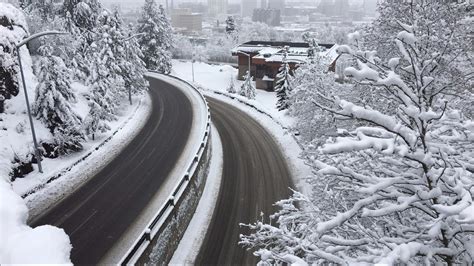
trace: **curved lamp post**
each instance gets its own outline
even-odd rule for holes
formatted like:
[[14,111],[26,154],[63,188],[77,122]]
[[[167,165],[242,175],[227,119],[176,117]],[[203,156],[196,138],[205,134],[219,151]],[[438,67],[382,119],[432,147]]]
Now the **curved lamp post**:
[[[122,40],[125,42],[129,41],[134,38],[144,35],[146,34],[144,33],[137,33],[139,34],[135,34],[124,39]],[[130,105],[134,104],[132,102],[132,97],[131,88],[132,87],[128,86],[128,96]]]
[[42,169],[41,160],[41,156],[39,150],[32,117],[26,85],[22,64],[20,52],[20,48],[27,43],[32,40],[46,35],[63,35],[69,33],[54,31],[47,31],[45,32],[37,33],[25,39],[16,45],[17,54],[21,75],[22,82],[25,96],[26,103],[29,119],[31,131],[35,148],[35,153],[36,159],[38,163],[38,169],[40,173],[43,173]]

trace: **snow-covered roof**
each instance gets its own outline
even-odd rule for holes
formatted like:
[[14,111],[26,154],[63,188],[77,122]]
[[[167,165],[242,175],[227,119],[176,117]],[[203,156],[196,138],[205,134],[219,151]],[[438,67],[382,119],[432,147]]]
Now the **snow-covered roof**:
[[260,41],[251,41],[242,44],[232,49],[232,53],[235,55],[238,52],[253,53],[258,54],[258,53],[262,54],[262,49],[266,53],[277,53],[286,46],[290,47],[290,49],[302,49],[300,50],[306,49],[306,51],[309,47],[308,43],[290,42],[282,42]]
[[327,50],[323,52],[324,54],[323,56],[325,57],[331,62],[335,61],[339,55],[337,52],[337,48],[340,46],[336,44],[335,45],[328,50]]
[[[276,42],[262,42],[252,41],[238,46],[232,49],[232,54],[236,55],[240,52],[256,54],[253,58],[257,59],[261,59],[267,62],[283,62],[283,50],[285,46],[289,47],[288,50],[287,62],[291,63],[300,64],[307,62],[308,56],[309,44],[305,43]],[[338,55],[336,51],[337,45],[325,44],[321,44],[320,47],[322,51],[318,54],[330,63],[336,59]]]

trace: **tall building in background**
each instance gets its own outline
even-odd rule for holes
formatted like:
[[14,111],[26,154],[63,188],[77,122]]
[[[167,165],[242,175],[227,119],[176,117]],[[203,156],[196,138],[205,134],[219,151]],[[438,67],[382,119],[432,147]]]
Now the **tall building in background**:
[[271,26],[280,26],[281,18],[281,11],[277,9],[271,9],[257,8],[259,9],[254,9],[252,19],[252,21],[257,22],[261,22]]
[[253,10],[257,8],[258,1],[256,0],[242,0],[241,3],[241,11],[242,17],[252,17],[253,13]]
[[264,9],[268,8],[267,1],[268,0],[261,0],[260,3],[259,9],[260,8]]
[[227,14],[228,2],[228,0],[208,0],[208,12],[209,16],[214,17],[219,16],[217,15]]
[[171,19],[172,25],[175,31],[187,34],[192,33],[196,33],[202,31],[202,14],[198,13],[191,13],[191,9],[183,8],[178,9],[173,9],[171,15]]
[[279,11],[282,13],[283,13],[285,8],[285,0],[269,0],[268,4],[268,8],[271,9],[281,10]]

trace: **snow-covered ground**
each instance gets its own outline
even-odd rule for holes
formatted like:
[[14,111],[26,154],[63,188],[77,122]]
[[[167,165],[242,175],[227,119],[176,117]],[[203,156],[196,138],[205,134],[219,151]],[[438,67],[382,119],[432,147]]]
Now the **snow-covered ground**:
[[[145,124],[151,112],[151,100],[147,94],[139,98],[135,98],[132,106],[124,104],[122,113],[118,120],[110,124],[113,129],[94,141],[89,141],[84,144],[84,150],[59,159],[45,159],[44,168],[46,174],[41,174],[34,172],[22,179],[17,179],[13,184],[13,188],[17,193],[22,194],[35,189],[34,193],[28,195],[25,199],[30,211],[30,216],[34,217],[47,209],[52,207],[62,199],[70,194],[92,177],[117,156],[140,131]],[[52,177],[59,177],[49,183],[45,183]]]
[[[238,92],[242,83],[243,82],[236,79],[238,72],[238,70],[229,65],[224,65],[208,64],[200,62],[196,62],[194,65],[194,84],[199,87],[205,90],[220,91],[225,92],[229,86],[232,77],[234,81],[235,87]],[[257,90],[257,94],[254,103],[260,107],[266,112],[271,114],[286,125],[290,125],[293,123],[293,119],[285,114],[287,112],[279,112],[276,109],[277,100],[275,92],[269,92],[261,90]],[[179,60],[173,60],[173,74],[190,82],[193,82],[192,73],[192,63],[187,61]]]
[[[202,89],[204,95],[216,98],[239,108],[255,119],[271,133],[283,151],[293,175],[293,180],[298,190],[308,195],[311,189],[304,179],[310,175],[311,170],[300,156],[302,150],[295,139],[286,128],[291,128],[293,120],[284,112],[280,112],[276,108],[277,99],[274,92],[270,92],[258,90],[256,100],[249,100],[238,95],[227,95],[226,90],[233,77],[237,91],[242,83],[236,79],[238,70],[228,65],[213,65],[202,63],[195,63],[195,69],[194,84]],[[216,149],[222,149],[220,141],[216,142],[219,133],[213,128],[213,151],[210,174],[202,197],[192,220],[183,237],[186,241],[181,241],[170,262],[173,265],[189,265],[193,264],[203,240],[215,207],[220,184],[219,166],[222,162],[222,158],[216,158]],[[193,83],[191,62],[174,60],[172,74]],[[222,150],[219,155],[222,156]]]
[[[29,227],[26,223],[28,216],[28,209],[23,199],[12,190],[9,176],[15,157],[19,158],[31,152],[31,142],[30,128],[27,122],[25,98],[22,90],[19,95],[5,101],[5,112],[0,114],[0,240],[0,264],[35,263],[40,264],[45,263],[66,264],[70,263],[69,255],[72,248],[68,237],[63,229],[47,225],[34,228]],[[0,43],[15,42],[25,36],[26,21],[22,12],[8,4],[0,3],[0,17],[14,20],[16,26],[10,27],[0,26]],[[30,100],[34,98],[33,89],[37,86],[32,70],[32,60],[25,46],[20,51],[30,96]],[[38,137],[49,137],[47,128],[36,122]],[[1,63],[3,66],[12,64],[15,59],[10,56],[3,54]]]
[[[236,79],[238,70],[228,65],[214,65],[198,62],[194,64],[194,84],[202,89],[205,95],[219,99],[240,108],[262,124],[271,133],[282,148],[284,152],[292,172],[295,184],[300,191],[306,194],[309,193],[309,187],[306,183],[305,179],[310,175],[311,169],[304,162],[300,155],[302,151],[295,138],[287,129],[291,128],[294,120],[287,115],[286,111],[278,111],[276,107],[277,98],[275,92],[269,92],[261,90],[257,90],[257,95],[255,100],[249,100],[236,94],[228,95],[226,91],[232,77],[234,81],[237,92],[242,82]],[[192,63],[178,60],[173,60],[173,74],[192,83]]]

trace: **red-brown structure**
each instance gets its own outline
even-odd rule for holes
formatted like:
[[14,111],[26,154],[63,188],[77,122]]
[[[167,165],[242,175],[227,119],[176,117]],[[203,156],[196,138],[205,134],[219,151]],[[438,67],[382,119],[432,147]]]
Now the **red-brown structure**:
[[[248,70],[250,64],[250,74],[254,77],[256,84],[256,88],[269,91],[273,91],[275,83],[275,78],[283,62],[283,49],[288,49],[287,61],[290,67],[291,71],[295,70],[298,66],[307,62],[309,58],[309,52],[310,47],[308,43],[292,42],[278,42],[256,41],[251,41],[240,45],[232,50],[232,55],[238,57],[238,66],[239,68],[238,79],[243,80],[245,75]],[[321,53],[326,56],[330,55],[331,65],[334,64],[334,55],[336,46],[333,44],[319,44],[319,49],[322,49]]]

